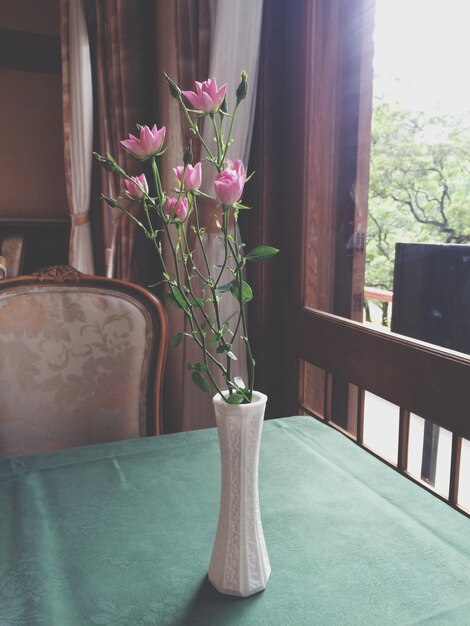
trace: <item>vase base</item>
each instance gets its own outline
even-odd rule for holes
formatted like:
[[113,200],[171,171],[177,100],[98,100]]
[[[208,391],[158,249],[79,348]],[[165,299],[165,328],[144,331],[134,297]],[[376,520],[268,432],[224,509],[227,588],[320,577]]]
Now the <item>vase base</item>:
[[223,585],[219,585],[209,574],[208,576],[208,580],[217,591],[225,595],[229,595],[239,597],[248,597],[256,594],[261,592],[265,590],[271,573],[270,569],[266,574],[265,582],[251,589],[233,589],[224,588]]

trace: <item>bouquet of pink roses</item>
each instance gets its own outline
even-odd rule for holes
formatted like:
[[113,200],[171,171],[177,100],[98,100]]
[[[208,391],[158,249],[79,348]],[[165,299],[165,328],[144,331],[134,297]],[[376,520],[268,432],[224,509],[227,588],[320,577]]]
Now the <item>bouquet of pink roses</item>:
[[[185,335],[201,348],[202,360],[198,363],[188,363],[194,383],[206,393],[216,390],[229,404],[251,403],[253,389],[255,364],[249,343],[245,305],[252,297],[252,290],[243,277],[246,262],[262,262],[279,252],[271,246],[259,246],[247,253],[243,253],[244,244],[239,241],[231,224],[236,223],[239,211],[248,207],[240,203],[247,178],[245,166],[240,159],[234,162],[227,158],[227,151],[231,141],[237,110],[247,93],[247,77],[244,71],[236,93],[236,104],[232,115],[227,110],[225,84],[218,88],[215,78],[195,83],[196,91],[183,91],[166,75],[171,94],[180,104],[191,131],[202,146],[206,154],[205,159],[214,166],[213,186],[214,196],[202,192],[202,162],[193,164],[192,147],[190,143],[183,157],[183,165],[175,166],[176,188],[165,193],[162,186],[157,159],[163,155],[166,128],[139,126],[140,138],[132,135],[121,141],[122,147],[139,160],[151,162],[154,192],[150,192],[145,174],[129,176],[110,153],[105,157],[95,153],[95,157],[107,170],[116,172],[123,178],[127,198],[141,203],[146,221],[140,220],[123,206],[120,198],[103,197],[110,206],[120,208],[140,227],[154,244],[163,268],[163,277],[168,287],[167,302],[183,311],[189,323],[189,332],[179,332],[171,339],[174,347],[180,344]],[[202,197],[211,199],[221,211],[221,220],[217,222],[224,252],[222,264],[211,267],[204,248],[204,229],[200,225],[197,200]],[[233,339],[239,332],[246,347],[248,380],[246,385],[239,377],[231,375],[231,361],[238,359],[232,350]],[[220,318],[220,300],[228,297],[238,301],[234,320]],[[199,124],[206,115],[211,119],[214,135],[214,150],[210,148],[204,140]],[[204,260],[201,267],[195,261],[193,248],[189,245],[187,223],[189,219]],[[167,267],[163,256],[161,235],[167,236],[173,259],[172,271]],[[214,372],[218,368],[226,384],[226,394],[218,386]],[[153,213],[158,216],[161,227],[153,228]],[[196,293],[195,282],[203,287]],[[183,97],[191,104],[191,109],[185,104]],[[228,133],[223,134],[228,119]],[[231,279],[225,280],[228,271]]]

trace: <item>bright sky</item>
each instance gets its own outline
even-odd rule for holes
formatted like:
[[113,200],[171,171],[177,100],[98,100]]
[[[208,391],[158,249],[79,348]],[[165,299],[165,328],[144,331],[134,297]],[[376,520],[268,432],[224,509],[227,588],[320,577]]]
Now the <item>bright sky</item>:
[[376,0],[375,54],[374,63],[375,78],[374,95],[379,96],[384,95],[387,100],[398,101],[414,110],[421,110],[431,113],[470,113],[470,0]]

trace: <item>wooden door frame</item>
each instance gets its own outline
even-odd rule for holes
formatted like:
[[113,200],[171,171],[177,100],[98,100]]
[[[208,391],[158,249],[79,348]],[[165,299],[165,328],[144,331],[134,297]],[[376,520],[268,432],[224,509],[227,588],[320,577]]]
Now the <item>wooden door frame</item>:
[[[250,306],[250,316],[255,342],[254,349],[258,364],[258,387],[271,397],[268,415],[279,416],[298,412],[300,387],[304,376],[304,369],[296,350],[295,313],[304,305],[352,317],[354,306],[362,312],[362,301],[358,304],[359,282],[364,277],[364,248],[368,177],[368,159],[358,158],[358,154],[368,153],[371,107],[371,46],[358,27],[364,14],[373,15],[374,0],[344,3],[339,0],[272,0],[268,11],[264,13],[258,105],[251,168],[257,172],[257,187],[251,198],[253,206],[261,207],[255,229],[250,214],[246,218],[245,236],[248,244],[268,243],[280,247],[281,253],[267,265],[249,268],[249,280],[254,286],[255,299]],[[355,247],[345,265],[339,251],[344,252],[351,239]],[[357,76],[370,82],[366,91],[357,85]],[[314,276],[307,288],[305,279]],[[304,241],[300,242],[300,234],[307,234]]]

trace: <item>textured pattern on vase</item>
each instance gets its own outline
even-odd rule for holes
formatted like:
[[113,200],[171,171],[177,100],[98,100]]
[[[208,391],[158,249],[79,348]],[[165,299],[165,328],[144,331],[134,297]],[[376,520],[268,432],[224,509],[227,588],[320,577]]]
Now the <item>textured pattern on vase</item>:
[[209,570],[209,579],[220,592],[232,595],[248,596],[265,589],[271,571],[261,523],[258,489],[258,461],[264,411],[264,403],[259,407],[244,405],[237,407],[229,405],[216,407],[216,414],[221,454],[222,478],[219,520],[215,542]]

